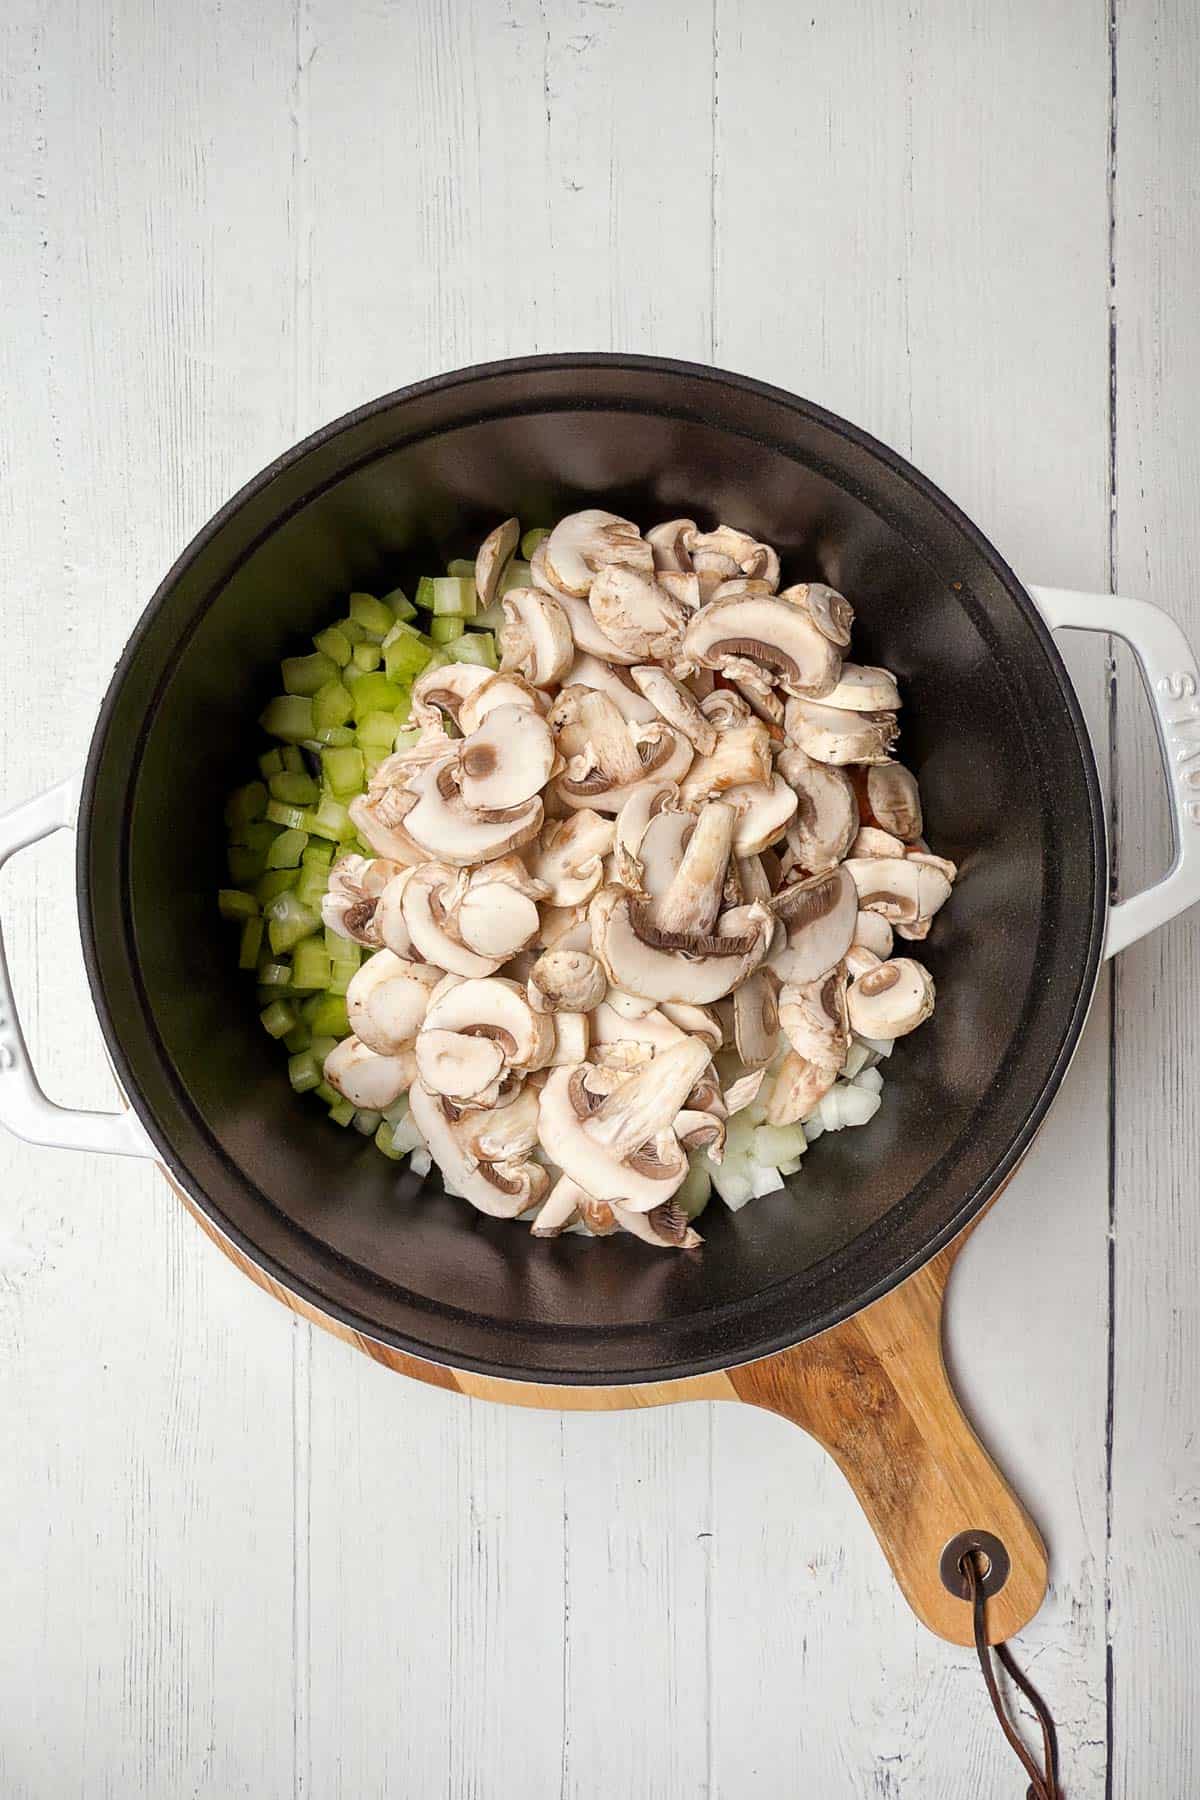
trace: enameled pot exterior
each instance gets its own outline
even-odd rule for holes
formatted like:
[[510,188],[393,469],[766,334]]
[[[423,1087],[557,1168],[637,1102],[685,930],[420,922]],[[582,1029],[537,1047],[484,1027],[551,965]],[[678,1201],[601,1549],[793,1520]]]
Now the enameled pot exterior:
[[[165,580],[134,634],[104,704],[84,782],[78,859],[80,915],[92,987],[115,1068],[157,1155],[223,1234],[284,1286],[359,1332],[421,1358],[518,1380],[602,1384],[672,1379],[751,1360],[823,1330],[887,1291],[954,1237],[997,1190],[1033,1136],[1073,1054],[1105,944],[1107,865],[1099,783],[1078,704],[1043,617],[1001,558],[948,500],[891,452],[818,408],[746,379],[660,360],[578,356],[486,366],[401,391],[332,425],[263,473],[204,530]],[[336,611],[348,589],[402,585],[431,560],[468,552],[497,518],[513,511],[532,523],[599,501],[646,524],[677,514],[734,521],[778,545],[789,579],[822,578],[850,594],[857,608],[856,656],[895,668],[907,698],[901,753],[921,777],[931,841],[963,868],[955,895],[923,951],[939,985],[936,1021],[892,1056],[883,1108],[868,1128],[821,1140],[787,1193],[763,1197],[737,1216],[709,1208],[703,1252],[654,1255],[635,1241],[532,1240],[521,1226],[481,1218],[296,1102],[262,1033],[212,901],[222,870],[222,801],[254,751],[247,724],[270,694],[277,657]]]

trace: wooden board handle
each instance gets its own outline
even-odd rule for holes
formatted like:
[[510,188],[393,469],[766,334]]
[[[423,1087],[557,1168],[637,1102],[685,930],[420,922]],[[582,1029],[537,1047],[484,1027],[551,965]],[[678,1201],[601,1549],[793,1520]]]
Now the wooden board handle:
[[1038,1611],[1047,1587],[1047,1555],[1038,1530],[969,1425],[950,1386],[941,1348],[944,1291],[957,1246],[952,1246],[906,1282],[845,1323],[786,1352],[728,1372],[739,1399],[777,1413],[804,1428],[832,1454],[859,1499],[911,1607],[928,1629],[956,1644],[972,1644],[970,1607],[943,1586],[939,1565],[944,1546],[961,1531],[982,1530],[998,1536],[1008,1551],[1012,1567],[1003,1588],[988,1601],[989,1638],[995,1643],[1016,1634]]

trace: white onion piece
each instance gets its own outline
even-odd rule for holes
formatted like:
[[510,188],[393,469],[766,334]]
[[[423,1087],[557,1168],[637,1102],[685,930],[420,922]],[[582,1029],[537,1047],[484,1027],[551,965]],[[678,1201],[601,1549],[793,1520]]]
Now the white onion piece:
[[857,1088],[866,1090],[877,1095],[881,1093],[883,1086],[883,1079],[876,1067],[869,1067],[862,1070],[855,1079],[854,1084]]
[[754,1198],[785,1188],[785,1181],[776,1167],[757,1167],[751,1170],[751,1181]]
[[[409,1168],[414,1172],[423,1177],[429,1174],[432,1166],[432,1159],[428,1150],[423,1145],[413,1150],[409,1158]],[[447,1192],[451,1191],[447,1183]]]
[[880,1095],[852,1084],[839,1081],[822,1099],[817,1110],[825,1130],[839,1130],[846,1127],[867,1124],[881,1105]]
[[872,1054],[863,1043],[854,1038],[851,1043],[842,1067],[841,1073],[847,1079],[854,1079],[867,1067]]
[[891,1054],[894,1047],[895,1039],[876,1039],[856,1034],[856,1041],[864,1045],[879,1058],[887,1058]]

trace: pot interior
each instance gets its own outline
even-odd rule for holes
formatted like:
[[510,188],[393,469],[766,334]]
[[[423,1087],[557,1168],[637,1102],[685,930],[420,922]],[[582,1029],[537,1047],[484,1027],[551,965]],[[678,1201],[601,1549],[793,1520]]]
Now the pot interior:
[[[895,457],[820,410],[756,385],[675,364],[570,357],[476,371],[394,396],[332,427],[259,478],[197,540],[155,596],[115,677],[92,751],[80,848],[81,909],[93,986],[119,1073],[175,1175],[223,1230],[288,1286],[367,1333],[423,1356],[510,1376],[588,1382],[668,1377],[750,1358],[826,1328],[918,1266],[982,1206],[1026,1145],[1065,1068],[1093,987],[1103,929],[1104,851],[1095,769],[1074,695],[1047,633],[1009,571],[953,507]],[[598,503],[648,525],[676,515],[736,523],[779,547],[786,581],[819,577],[845,592],[857,610],[853,656],[894,669],[905,693],[900,754],[920,778],[931,846],[960,865],[960,882],[919,955],[937,980],[937,1013],[885,1063],[884,1105],[868,1127],[820,1138],[787,1188],[730,1215],[715,1195],[702,1221],[703,1251],[660,1254],[632,1239],[534,1241],[524,1225],[490,1220],[380,1156],[369,1141],[329,1126],[320,1107],[294,1098],[214,902],[224,876],[223,800],[261,747],[253,720],[277,687],[277,662],[342,609],[349,589],[387,590],[474,547],[509,512],[531,525]]]

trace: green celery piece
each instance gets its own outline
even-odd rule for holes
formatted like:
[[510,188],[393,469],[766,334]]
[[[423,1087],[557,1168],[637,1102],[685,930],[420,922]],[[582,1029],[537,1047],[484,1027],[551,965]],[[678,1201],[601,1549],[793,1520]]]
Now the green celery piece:
[[268,734],[290,743],[297,744],[312,737],[314,729],[313,699],[294,695],[283,695],[271,701],[260,717],[260,724]]
[[313,1091],[317,1098],[324,1102],[327,1106],[337,1105],[341,1097],[338,1092],[322,1079],[318,1086]]
[[261,907],[265,907],[280,894],[295,888],[298,882],[298,870],[294,867],[268,870],[255,883],[255,896]]
[[311,1044],[311,1034],[306,1024],[301,1020],[282,1040],[285,1047],[292,1056],[307,1051]]
[[272,749],[259,757],[258,762],[260,771],[264,782],[269,780],[272,775],[283,773],[285,769],[281,749]]
[[355,717],[360,726],[365,714],[373,712],[392,712],[403,700],[403,691],[384,672],[363,673],[353,688],[353,696]]
[[393,682],[409,683],[433,662],[435,648],[426,637],[409,626],[398,626],[384,649],[384,663],[388,678]]
[[315,912],[319,912],[328,886],[329,869],[317,864],[303,864],[294,890],[298,900]]
[[470,663],[496,670],[498,666],[494,638],[490,632],[469,632],[447,644],[444,651],[452,662]]
[[289,743],[281,749],[280,754],[282,759],[284,772],[297,773],[306,773],[306,766],[302,752],[298,745]]
[[270,778],[269,785],[272,799],[291,806],[305,806],[315,803],[319,797],[319,786],[308,773],[299,774],[287,771]]
[[344,998],[326,993],[313,996],[303,1003],[302,1013],[314,1037],[321,1036],[333,1037],[339,1041],[351,1033]]
[[325,779],[335,795],[348,795],[361,793],[364,785],[364,764],[361,750],[354,748],[337,748],[323,751],[322,764]]
[[308,813],[304,807],[295,806],[274,800],[269,803],[267,810],[267,819],[271,824],[292,830],[305,830]]
[[322,800],[320,807],[315,811],[305,813],[305,829],[311,834],[326,838],[333,842],[348,842],[355,832],[347,808],[340,801],[330,798]]
[[298,992],[324,992],[327,988],[331,972],[330,959],[323,943],[318,937],[312,937],[297,944],[293,957],[292,986]]
[[284,689],[289,694],[310,697],[316,694],[321,687],[336,678],[339,665],[329,656],[317,651],[309,655],[284,659],[281,665]]
[[456,615],[473,618],[477,607],[477,596],[473,579],[453,576],[431,578],[432,599],[430,609],[435,616]]
[[515,559],[508,564],[503,574],[498,591],[500,596],[514,589],[532,586],[532,573],[529,562]]
[[227,849],[227,864],[230,880],[239,887],[247,886],[257,880],[265,870],[267,851],[234,845]]
[[255,781],[235,790],[230,796],[225,809],[225,823],[234,835],[242,828],[262,819],[268,802],[268,792],[264,781]]
[[366,1109],[357,1109],[353,1121],[354,1128],[362,1135],[373,1137],[382,1122],[382,1115],[378,1111]]
[[391,610],[395,619],[399,621],[409,620],[416,616],[416,609],[401,589],[395,588],[383,597],[384,602]]
[[388,1121],[382,1118],[375,1134],[374,1141],[377,1149],[390,1160],[402,1161],[407,1153],[396,1151],[393,1147],[393,1140],[394,1128]]
[[232,921],[243,921],[256,917],[259,911],[258,903],[252,895],[240,889],[221,889],[218,894],[218,905],[221,918]]
[[277,828],[271,821],[263,820],[241,825],[230,832],[230,843],[265,854],[275,837]]
[[378,758],[391,752],[398,728],[395,715],[391,712],[369,712],[361,720],[356,734],[360,752],[373,753]]
[[333,845],[327,841],[318,839],[311,840],[304,853],[302,861],[306,867],[316,864],[327,870],[333,859]]
[[311,1049],[307,1049],[290,1057],[288,1065],[289,1082],[296,1093],[303,1093],[318,1087],[322,1078],[316,1061],[312,1055]]
[[533,555],[538,545],[551,534],[548,528],[529,528],[521,537],[519,546],[520,557],[527,562],[531,561]]
[[354,742],[354,731],[352,727],[346,725],[320,728],[316,734],[315,742],[322,750],[326,748],[343,748],[352,746]]
[[275,1000],[260,1013],[261,1022],[271,1037],[280,1039],[293,1029],[297,1021],[295,1012],[286,1002]]
[[352,658],[354,666],[364,672],[371,672],[379,668],[383,658],[383,653],[378,643],[367,639],[354,647]]
[[343,667],[350,661],[353,645],[339,626],[332,626],[314,636],[313,642],[316,649],[327,657],[339,667]]
[[312,1038],[311,1052],[319,1065],[323,1066],[325,1060],[336,1046],[338,1040],[332,1037],[324,1036],[314,1033]]
[[257,974],[257,984],[259,989],[272,993],[272,997],[276,997],[272,990],[291,989],[291,965],[289,961],[275,960],[268,960],[259,967]]
[[395,621],[390,608],[382,601],[370,594],[359,592],[351,594],[349,603],[350,617],[359,624],[367,636],[381,639],[391,628]]
[[267,855],[267,872],[274,870],[292,870],[298,868],[302,854],[308,843],[308,837],[305,832],[298,830],[285,830],[276,838]]
[[315,731],[320,732],[344,726],[354,714],[354,703],[352,694],[339,677],[329,682],[318,691],[313,700],[313,719]]
[[448,576],[466,579],[473,582],[475,577],[475,559],[455,558],[448,562],[446,572]]
[[272,953],[276,955],[291,950],[305,938],[310,936],[321,927],[320,916],[301,904],[290,890],[271,901],[265,909],[268,925],[268,937]]
[[244,920],[240,940],[238,966],[240,970],[253,970],[256,966],[261,948],[264,929],[264,922],[260,915]]
[[352,1123],[354,1118],[356,1109],[350,1101],[341,1098],[329,1111],[329,1118],[336,1124],[344,1128]]
[[440,645],[451,641],[464,633],[466,626],[466,621],[464,615],[443,615],[432,618],[429,629],[429,635],[433,642]]
[[355,618],[349,617],[336,622],[336,627],[352,646],[365,638],[367,634],[362,625]]

